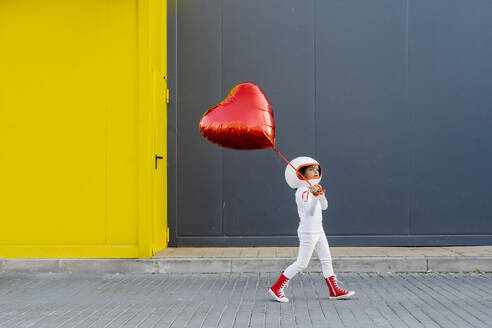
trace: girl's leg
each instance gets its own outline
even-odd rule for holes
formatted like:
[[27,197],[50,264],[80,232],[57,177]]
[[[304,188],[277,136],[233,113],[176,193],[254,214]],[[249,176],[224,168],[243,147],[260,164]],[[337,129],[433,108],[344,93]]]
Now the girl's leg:
[[346,299],[351,297],[356,293],[353,291],[349,291],[342,289],[339,287],[334,274],[332,264],[332,259],[328,243],[326,236],[323,231],[317,243],[315,248],[320,260],[324,277],[330,292],[330,299]]
[[326,236],[324,232],[322,232],[320,237],[317,242],[315,246],[315,249],[321,262],[323,274],[325,278],[327,278],[334,275],[334,273],[332,263],[332,259],[331,254]]
[[318,234],[308,233],[303,233],[298,231],[299,243],[299,249],[297,259],[293,264],[286,268],[283,274],[289,279],[291,279],[299,272],[305,269],[308,265],[312,255],[317,240]]

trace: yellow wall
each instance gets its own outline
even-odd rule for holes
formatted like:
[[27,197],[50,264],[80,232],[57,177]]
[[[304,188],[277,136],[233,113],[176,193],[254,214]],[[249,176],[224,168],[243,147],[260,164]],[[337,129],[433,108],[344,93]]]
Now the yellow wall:
[[[157,134],[165,137],[165,121],[155,115],[161,110],[165,118],[165,99],[157,100],[157,94],[165,94],[165,83],[155,86],[154,70],[165,76],[165,1],[95,0],[85,1],[63,0],[6,0],[0,2],[0,135],[0,257],[149,257],[155,245],[166,246],[164,235],[153,232],[158,226],[165,230],[165,172],[154,170],[154,152]],[[160,168],[165,171],[165,157]]]

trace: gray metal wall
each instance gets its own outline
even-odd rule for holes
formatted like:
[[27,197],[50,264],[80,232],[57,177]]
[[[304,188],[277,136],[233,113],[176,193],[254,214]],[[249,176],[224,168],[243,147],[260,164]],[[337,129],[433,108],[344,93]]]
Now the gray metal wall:
[[169,5],[169,78],[172,97],[169,112],[169,223],[171,230],[171,245],[297,245],[296,229],[298,222],[293,190],[289,189],[283,178],[285,164],[273,150],[237,151],[220,148],[205,140],[198,131],[198,122],[206,109],[220,102],[237,82],[250,81],[260,84],[274,107],[277,148],[289,158],[306,155],[316,158],[324,167],[322,184],[327,190],[329,208],[324,214],[324,226],[331,245],[456,245],[491,244],[492,236],[492,57],[492,2],[487,0],[330,0],[308,1],[278,0],[170,0]]

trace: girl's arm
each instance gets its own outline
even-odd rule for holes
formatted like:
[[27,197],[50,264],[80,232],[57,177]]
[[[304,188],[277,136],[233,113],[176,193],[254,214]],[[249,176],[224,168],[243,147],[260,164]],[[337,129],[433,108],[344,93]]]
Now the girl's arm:
[[328,207],[328,202],[325,196],[325,193],[324,193],[319,196],[321,198],[319,199],[322,210],[326,210]]

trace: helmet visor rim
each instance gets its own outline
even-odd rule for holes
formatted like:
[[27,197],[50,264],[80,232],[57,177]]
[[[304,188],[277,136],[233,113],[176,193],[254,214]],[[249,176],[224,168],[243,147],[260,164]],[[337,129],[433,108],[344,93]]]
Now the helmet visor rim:
[[[301,165],[297,168],[296,173],[298,179],[301,180],[306,181],[310,180],[321,179],[322,175],[322,169],[320,164],[318,163],[312,162],[314,163],[309,163]],[[304,175],[300,173],[301,169],[311,166],[313,165],[317,165],[319,168],[319,176],[317,176],[309,178],[304,177]]]

